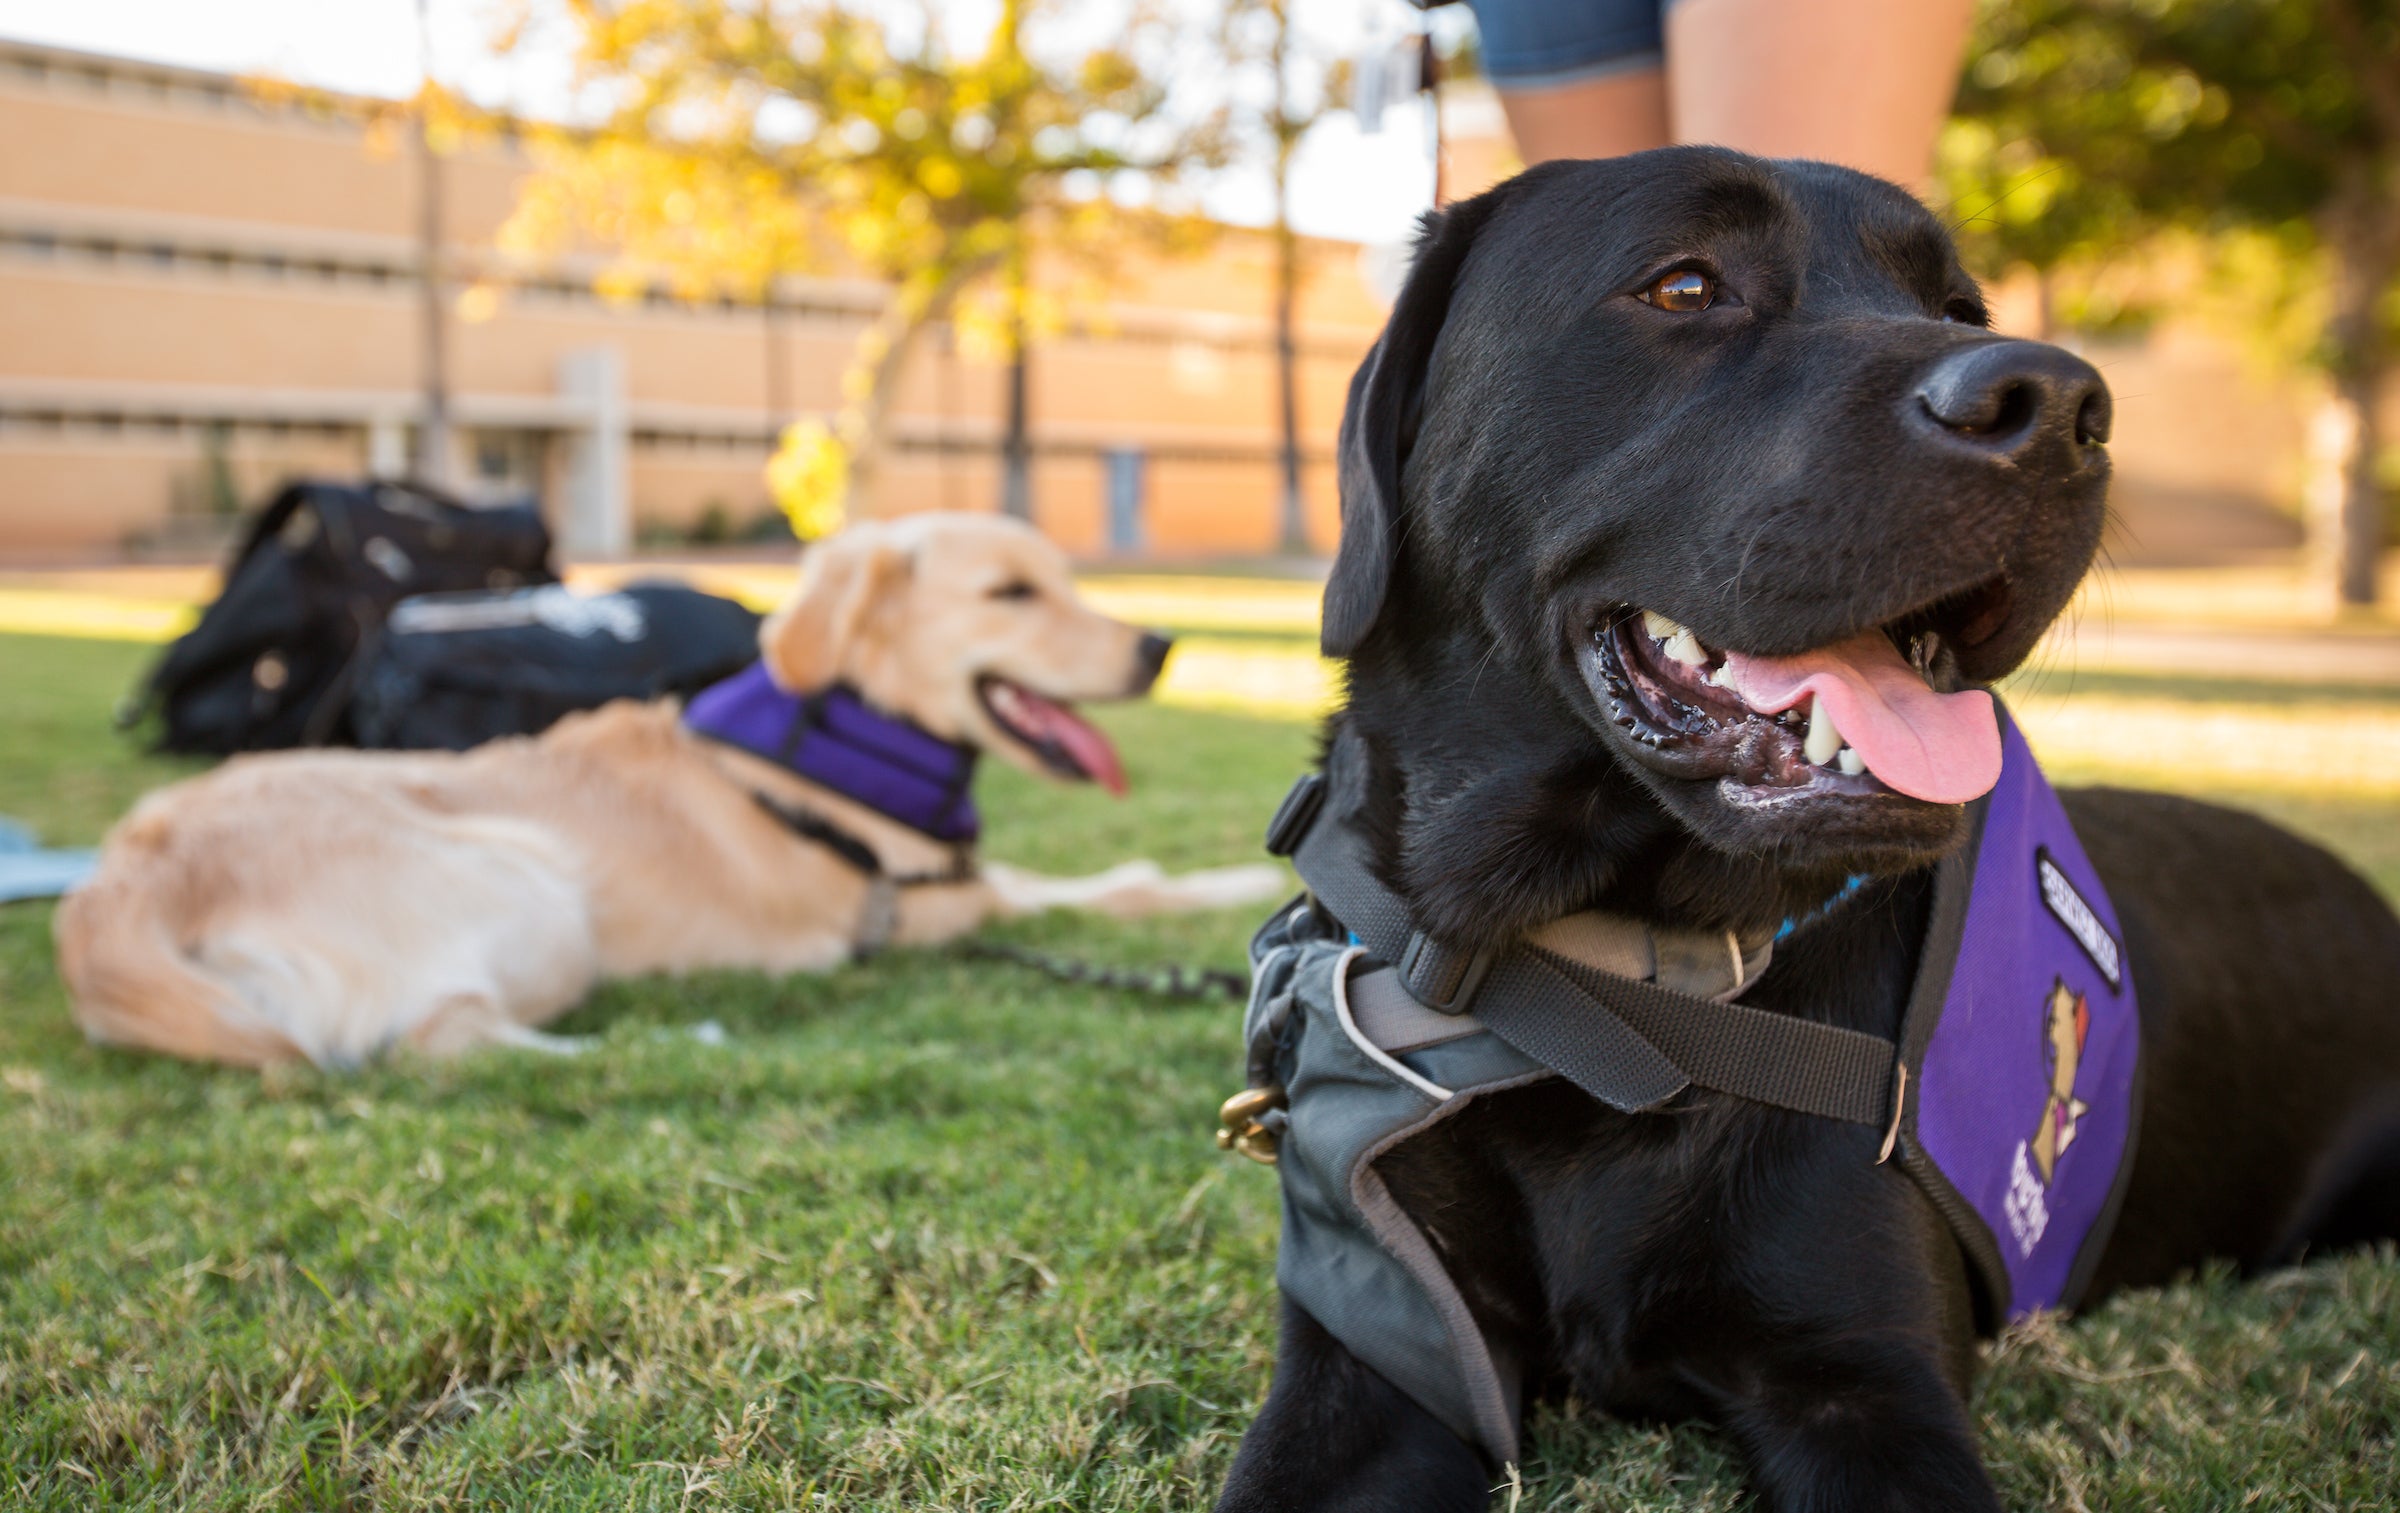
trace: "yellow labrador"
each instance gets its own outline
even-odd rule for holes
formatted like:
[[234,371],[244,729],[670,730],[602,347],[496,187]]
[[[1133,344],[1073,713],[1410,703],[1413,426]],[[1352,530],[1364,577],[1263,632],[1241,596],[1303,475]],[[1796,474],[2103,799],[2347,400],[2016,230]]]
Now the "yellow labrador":
[[[79,1023],[93,1039],[252,1066],[297,1059],[350,1066],[397,1045],[440,1056],[488,1043],[559,1045],[534,1029],[575,1005],[601,978],[717,967],[821,971],[877,945],[941,943],[997,917],[1064,905],[1122,916],[1253,902],[1284,886],[1278,869],[1251,865],[1171,878],[1142,862],[1083,879],[1049,879],[974,860],[957,829],[885,801],[840,764],[695,732],[671,703],[622,702],[462,754],[299,752],[245,757],[149,796],[107,837],[97,872],[55,915],[60,964]],[[756,695],[806,709],[787,694],[842,690],[867,743],[891,738],[939,752],[991,752],[1037,773],[1123,785],[1114,750],[1069,704],[1141,695],[1156,677],[1166,643],[1081,605],[1061,553],[1033,530],[993,516],[926,515],[856,527],[810,551],[796,596],[763,624]]]

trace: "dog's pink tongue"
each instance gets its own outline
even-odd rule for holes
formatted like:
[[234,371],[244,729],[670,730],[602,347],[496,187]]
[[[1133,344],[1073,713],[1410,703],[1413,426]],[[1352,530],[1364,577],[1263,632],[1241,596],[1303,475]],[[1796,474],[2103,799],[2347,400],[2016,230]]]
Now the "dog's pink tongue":
[[1019,687],[1020,710],[1040,732],[1066,751],[1087,775],[1117,797],[1123,797],[1129,788],[1118,752],[1104,734],[1066,708]]
[[1997,718],[1990,695],[1977,689],[1940,695],[1929,688],[1884,632],[1872,629],[1846,641],[1788,658],[1754,657],[1728,652],[1723,679],[1754,711],[1771,715],[1795,707],[1812,695],[1822,702],[1842,735],[1874,776],[1895,791],[1932,803],[1965,803],[1991,790],[1998,781],[2003,756]]

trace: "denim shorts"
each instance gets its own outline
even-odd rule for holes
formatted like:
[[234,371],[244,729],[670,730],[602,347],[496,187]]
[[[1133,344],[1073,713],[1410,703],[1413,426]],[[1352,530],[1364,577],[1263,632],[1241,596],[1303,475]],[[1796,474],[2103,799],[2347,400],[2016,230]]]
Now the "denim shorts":
[[1674,0],[1467,0],[1479,27],[1482,68],[1501,90],[1538,90],[1662,65],[1664,14]]

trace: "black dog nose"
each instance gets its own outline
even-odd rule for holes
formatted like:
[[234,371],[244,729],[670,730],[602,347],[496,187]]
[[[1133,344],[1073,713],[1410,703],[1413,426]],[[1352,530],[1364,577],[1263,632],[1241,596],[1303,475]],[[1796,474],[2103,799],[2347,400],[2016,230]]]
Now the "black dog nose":
[[2057,347],[2031,340],[1982,341],[1941,357],[1922,380],[1915,397],[1924,414],[1953,437],[1995,455],[2016,459],[2053,439],[2071,439],[2077,446],[2108,441],[2113,405],[2105,381],[2089,363]]
[[1132,683],[1132,692],[1139,694],[1145,692],[1154,684],[1162,669],[1173,643],[1171,638],[1147,631],[1138,642],[1135,652],[1135,671]]

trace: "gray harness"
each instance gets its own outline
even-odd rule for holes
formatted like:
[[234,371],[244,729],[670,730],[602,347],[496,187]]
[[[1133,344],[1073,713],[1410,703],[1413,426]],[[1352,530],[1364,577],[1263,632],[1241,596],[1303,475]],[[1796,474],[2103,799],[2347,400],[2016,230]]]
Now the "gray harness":
[[[1253,987],[1244,1021],[1252,1090],[1228,1101],[1220,1144],[1278,1165],[1285,1207],[1278,1286],[1357,1356],[1498,1465],[1518,1459],[1520,1364],[1477,1326],[1432,1239],[1395,1202],[1374,1164],[1382,1155],[1488,1094],[1561,1075],[1609,1105],[1629,1112],[1657,1106],[1694,1083],[1885,1130],[1888,1156],[1903,1074],[1892,1041],[1734,1004],[1771,958],[1772,940],[1659,930],[1595,911],[1561,918],[1506,951],[1465,958],[1412,930],[1401,902],[1373,880],[1354,830],[1319,818],[1329,778],[1312,774],[1292,791],[1270,831],[1269,850],[1292,857],[1311,891],[1278,910],[1252,940]],[[1337,745],[1328,776],[1339,782],[1347,753]]]
[[1219,1143],[1280,1167],[1285,1199],[1279,1285],[1358,1357],[1499,1465],[1516,1460],[1519,1366],[1480,1331],[1438,1255],[1439,1235],[1403,1214],[1374,1166],[1379,1157],[1486,1094],[1557,1075],[1622,1113],[1653,1109],[1690,1086],[1881,1131],[1880,1154],[1914,1179],[1957,1237],[1975,1283],[1980,1325],[2078,1301],[2110,1235],[2131,1168],[2141,1071],[2138,1011],[2120,925],[2062,807],[2012,722],[2002,718],[2004,762],[1998,785],[1970,809],[1970,842],[1937,864],[1926,936],[1897,1041],[1733,1001],[1767,967],[1773,940],[1661,931],[1597,912],[1567,916],[1499,949],[1465,956],[1415,931],[1403,903],[1374,878],[1357,831],[1319,809],[1356,810],[1364,766],[1352,741],[1336,741],[1323,774],[1297,784],[1270,828],[1269,850],[1291,857],[1310,891],[1272,916],[1252,942],[1253,989],[1245,1020],[1250,1090],[1227,1102]]
[[[1475,1323],[1433,1244],[1392,1198],[1374,1164],[1382,1155],[1490,1093],[1559,1075],[1495,1034],[1474,1016],[1430,1010],[1411,995],[1400,973],[1336,931],[1304,896],[1285,906],[1259,931],[1252,944],[1253,989],[1244,1023],[1257,1085],[1282,1088],[1281,1104],[1251,1121],[1253,1155],[1268,1135],[1282,1182],[1285,1221],[1276,1277],[1281,1288],[1367,1364],[1500,1464],[1517,1459],[1518,1363],[1503,1357]],[[1688,992],[1730,994],[1763,969],[1771,944],[1740,957],[1724,937],[1654,935],[1635,922],[1594,915],[1575,917],[1584,942],[1644,979]]]

